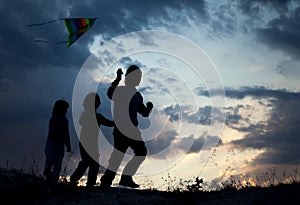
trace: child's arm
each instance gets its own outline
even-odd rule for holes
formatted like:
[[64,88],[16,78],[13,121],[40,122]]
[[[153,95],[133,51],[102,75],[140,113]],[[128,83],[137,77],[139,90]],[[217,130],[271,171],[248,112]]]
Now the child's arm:
[[139,113],[144,117],[148,117],[152,110],[153,106],[152,102],[147,102],[146,107],[143,102],[143,98],[141,94],[139,93],[138,93],[139,95],[139,99],[140,97],[139,102],[140,102],[138,106],[139,106],[138,109],[138,113]]
[[121,80],[123,72],[122,71],[120,67],[117,71],[117,75],[116,79],[112,82],[111,86],[108,88],[107,95],[109,99],[113,99],[112,98],[114,91],[118,85]]
[[97,113],[96,115],[98,124],[99,126],[102,125],[109,127],[113,127],[114,125],[114,121],[109,120],[106,118],[101,114]]

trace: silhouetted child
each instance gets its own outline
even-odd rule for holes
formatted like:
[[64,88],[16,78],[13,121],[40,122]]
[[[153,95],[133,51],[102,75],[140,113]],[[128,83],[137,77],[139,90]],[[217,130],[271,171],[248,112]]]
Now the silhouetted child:
[[144,117],[148,117],[152,110],[153,106],[152,102],[148,102],[144,106],[143,98],[140,92],[135,88],[140,84],[142,76],[142,71],[137,65],[132,65],[127,68],[125,76],[125,86],[119,86],[123,73],[121,69],[118,69],[116,78],[108,89],[107,94],[108,98],[114,101],[113,115],[115,126],[113,131],[114,141],[114,148],[109,160],[109,164],[104,174],[101,179],[101,183],[100,188],[104,190],[110,187],[118,169],[123,159],[126,152],[129,147],[133,150],[134,156],[127,163],[123,169],[119,185],[128,187],[137,188],[140,186],[134,182],[132,177],[134,176],[141,164],[145,159],[147,154],[147,150],[139,129],[137,115],[139,114]]
[[69,107],[69,103],[64,100],[57,100],[54,105],[52,111],[52,115],[49,121],[49,125],[48,134],[47,140],[45,148],[45,153],[46,157],[44,171],[44,175],[48,183],[54,184],[58,183],[59,178],[61,169],[61,166],[65,151],[66,146],[67,152],[71,152],[71,147],[69,131],[69,123],[67,117],[66,119],[66,114]]
[[97,177],[99,169],[99,158],[98,141],[98,137],[101,125],[110,127],[114,126],[114,122],[105,118],[104,116],[96,111],[101,104],[100,96],[96,93],[89,93],[85,98],[83,104],[84,110],[80,117],[79,122],[81,126],[79,147],[80,149],[81,160],[78,165],[78,166],[70,178],[70,185],[76,185],[79,179],[83,176],[88,168],[88,174],[86,187],[93,187],[96,183]]

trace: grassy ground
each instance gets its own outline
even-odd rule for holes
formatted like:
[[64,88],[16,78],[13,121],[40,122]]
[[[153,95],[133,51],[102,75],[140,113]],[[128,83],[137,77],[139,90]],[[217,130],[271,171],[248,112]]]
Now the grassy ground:
[[101,191],[96,187],[88,190],[84,187],[71,187],[65,184],[60,184],[54,187],[47,186],[43,178],[23,173],[17,170],[0,169],[0,196],[2,201],[9,202],[6,204],[31,204],[29,205],[41,204],[50,205],[55,204],[59,205],[66,204],[71,204],[75,205],[79,204],[87,205],[92,204],[115,205],[115,204],[130,205],[140,204],[145,205],[162,205],[198,204],[225,204],[236,205],[241,204],[245,205],[249,204],[299,204],[300,200],[300,183],[283,184],[275,186],[271,186],[266,188],[256,187],[251,187],[238,190],[231,188],[227,188],[217,191],[206,192],[202,191],[192,192],[168,192],[149,190],[134,190],[115,188],[105,192]]

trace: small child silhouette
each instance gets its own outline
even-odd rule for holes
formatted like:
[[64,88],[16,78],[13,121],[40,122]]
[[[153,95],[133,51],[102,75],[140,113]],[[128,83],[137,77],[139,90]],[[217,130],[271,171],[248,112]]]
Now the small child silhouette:
[[60,173],[61,169],[61,166],[65,151],[65,147],[66,145],[67,152],[71,152],[71,147],[69,131],[69,124],[68,120],[65,116],[69,107],[68,101],[63,100],[57,100],[54,105],[52,112],[52,116],[49,121],[49,127],[47,140],[45,148],[45,153],[46,157],[44,171],[44,175],[48,183],[54,184],[58,183]]
[[100,96],[96,93],[93,92],[88,94],[85,98],[83,104],[84,110],[80,117],[79,122],[81,126],[79,147],[80,149],[81,160],[78,165],[78,166],[70,178],[70,185],[76,185],[78,180],[83,176],[88,168],[88,174],[86,187],[93,187],[96,183],[97,176],[99,169],[99,158],[98,141],[99,129],[102,124],[109,127],[114,127],[114,122],[105,118],[104,116],[96,111],[101,104]]

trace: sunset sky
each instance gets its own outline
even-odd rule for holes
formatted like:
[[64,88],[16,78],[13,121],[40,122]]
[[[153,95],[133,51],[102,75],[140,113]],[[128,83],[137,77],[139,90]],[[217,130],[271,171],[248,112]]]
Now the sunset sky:
[[[136,179],[141,184],[164,188],[166,184],[164,180],[169,174],[173,177],[187,179],[200,176],[212,189],[219,182],[232,175],[237,175],[253,177],[260,176],[272,168],[279,174],[284,171],[291,172],[300,166],[300,119],[300,81],[300,1],[237,1],[208,1],[203,0],[175,1],[71,1],[5,0],[0,2],[0,11],[2,29],[0,35],[0,57],[1,61],[0,80],[0,94],[1,98],[0,111],[0,167],[11,167],[28,170],[35,168],[41,173],[44,162],[44,149],[52,106],[56,99],[65,98],[71,105],[67,116],[70,122],[73,154],[64,158],[68,160],[68,172],[72,173],[79,160],[77,119],[80,112],[81,100],[88,88],[95,88],[101,97],[102,104],[98,111],[111,120],[111,105],[105,93],[118,68],[122,67],[124,72],[126,67],[133,62],[140,65],[143,71],[143,78],[139,88],[146,102],[151,100],[155,105],[149,120],[141,119],[141,124],[149,155],[138,171]],[[65,45],[56,45],[34,42],[35,39],[42,39],[52,42],[67,40],[68,35],[63,20],[37,27],[27,27],[30,24],[71,17],[97,17],[95,25],[69,48]],[[110,154],[112,140],[111,129],[102,127],[100,137],[100,161],[104,167]],[[211,129],[213,122],[219,121],[223,113],[226,118],[215,134]],[[141,48],[138,53],[125,53],[130,46]],[[226,93],[222,97],[222,88]],[[218,99],[215,107],[214,99]]]

